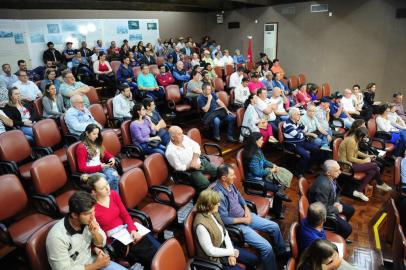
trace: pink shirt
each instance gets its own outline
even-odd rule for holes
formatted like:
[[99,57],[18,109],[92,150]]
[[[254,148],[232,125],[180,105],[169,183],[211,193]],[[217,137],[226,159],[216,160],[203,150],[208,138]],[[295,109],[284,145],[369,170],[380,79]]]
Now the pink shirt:
[[248,84],[248,87],[251,93],[255,94],[256,92],[259,88],[263,88],[266,89],[266,86],[260,81],[256,82],[256,83],[252,81],[251,80]]

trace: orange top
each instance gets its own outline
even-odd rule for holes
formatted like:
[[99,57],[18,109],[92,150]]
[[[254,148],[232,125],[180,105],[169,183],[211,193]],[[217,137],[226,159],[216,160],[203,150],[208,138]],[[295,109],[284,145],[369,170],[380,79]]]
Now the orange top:
[[280,66],[273,66],[272,65],[271,70],[274,74],[279,73],[285,74],[283,73],[285,73],[282,67]]

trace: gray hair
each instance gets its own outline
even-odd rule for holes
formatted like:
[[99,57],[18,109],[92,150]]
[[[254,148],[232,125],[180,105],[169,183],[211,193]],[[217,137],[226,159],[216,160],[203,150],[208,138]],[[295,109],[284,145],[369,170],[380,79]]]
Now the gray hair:
[[70,100],[71,104],[75,102],[80,98],[82,98],[82,96],[78,94],[76,94],[72,96],[71,95]]
[[323,165],[323,169],[324,173],[326,173],[332,170],[334,166],[337,166],[338,165],[337,161],[333,160],[329,159],[331,160],[326,160]]
[[300,110],[297,108],[295,107],[293,107],[289,109],[289,118],[292,118],[295,113],[296,113],[300,114]]
[[326,208],[324,204],[320,202],[315,202],[311,204],[310,205],[308,209],[307,218],[307,220],[308,224],[312,227],[316,227],[322,225],[326,220],[327,213]]

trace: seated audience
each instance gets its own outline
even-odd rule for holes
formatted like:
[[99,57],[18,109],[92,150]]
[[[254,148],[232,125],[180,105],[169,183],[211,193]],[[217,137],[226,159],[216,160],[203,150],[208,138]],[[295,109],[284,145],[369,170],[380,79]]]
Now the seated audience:
[[257,90],[257,92],[258,100],[256,105],[256,109],[260,118],[265,119],[269,122],[268,123],[272,125],[273,134],[278,134],[279,130],[278,125],[280,121],[277,118],[275,112],[277,108],[277,104],[271,104],[269,103],[269,99],[267,97],[267,91],[263,88],[261,88]]
[[157,56],[165,56],[164,51],[164,44],[162,42],[161,38],[159,38],[158,37],[157,42],[154,47],[154,51],[155,51]]
[[53,63],[52,61],[48,61],[44,63],[46,64],[45,65],[36,67],[33,71],[33,73],[34,71],[37,75],[36,79],[39,80],[43,80],[45,75],[45,71],[48,69],[53,69],[56,71],[57,77],[60,76],[60,70],[57,66],[53,65]]
[[234,133],[236,118],[228,109],[222,101],[218,98],[216,94],[212,92],[212,88],[210,84],[204,83],[202,87],[203,93],[199,96],[197,100],[199,108],[204,114],[202,119],[205,126],[209,126],[213,128],[213,136],[216,141],[220,141],[220,127],[221,121],[227,122],[227,140],[230,142],[237,142],[234,138]]
[[164,88],[168,87],[167,86],[175,83],[175,80],[171,73],[164,64],[160,64],[162,65],[159,65],[159,73],[156,77],[156,78],[158,85]]
[[184,83],[188,82],[191,78],[190,76],[184,68],[184,63],[181,61],[177,61],[176,64],[175,68],[173,70],[172,74],[175,80],[175,83],[179,86],[181,93],[185,92],[183,90]]
[[133,102],[131,90],[129,85],[125,83],[123,83],[119,85],[119,94],[116,95],[113,99],[113,113],[114,117],[120,119],[125,120],[129,120],[133,117],[132,116],[131,112],[134,105],[134,102]]
[[93,53],[90,58],[91,62],[91,63],[95,63],[98,59],[100,54],[101,53],[97,47],[95,47],[94,46]]
[[244,106],[245,110],[242,125],[242,126],[246,128],[241,128],[240,142],[243,142],[244,137],[247,137],[254,132],[259,132],[262,134],[264,142],[277,143],[277,139],[273,136],[272,127],[267,121],[266,119],[261,119],[256,111],[255,106],[258,101],[258,95],[250,94],[245,102]]
[[43,56],[43,62],[46,63],[47,61],[51,61],[53,65],[58,66],[56,65],[60,65],[63,61],[63,58],[61,53],[57,50],[54,47],[54,43],[52,42],[48,42],[47,45],[48,49],[44,51]]
[[144,153],[148,155],[154,153],[158,153],[164,156],[166,148],[162,143],[162,139],[156,134],[157,132],[152,128],[151,123],[146,117],[146,110],[141,103],[136,103],[134,106],[132,114],[133,114],[132,121],[130,125],[130,131],[133,144],[139,145],[142,149]]
[[271,98],[270,96],[269,102],[271,105],[275,104],[276,108],[274,111],[277,118],[281,120],[282,121],[286,121],[289,117],[287,112],[285,109],[285,105],[289,103],[289,101],[282,90],[278,87],[274,87],[271,93],[272,93]]
[[324,97],[320,99],[319,106],[316,107],[315,116],[317,119],[321,127],[322,128],[326,131],[327,131],[330,136],[332,136],[332,130],[329,123],[330,119],[330,100],[328,97]]
[[239,67],[236,71],[231,74],[229,79],[229,83],[228,87],[231,89],[236,88],[241,85],[243,77],[244,71],[244,67]]
[[13,126],[13,120],[12,120],[5,114],[3,110],[0,110],[0,134],[6,132],[6,127],[8,128],[12,128]]
[[115,41],[111,41],[111,43],[110,47],[107,51],[107,56],[109,60],[109,61],[118,60],[120,59],[120,48],[118,47],[117,46]]
[[90,65],[86,57],[82,56],[80,51],[79,50],[75,50],[75,54],[73,59],[72,57],[72,70],[75,70],[75,74],[79,77],[79,76],[82,77],[91,78],[93,75],[93,73],[90,67]]
[[364,92],[364,100],[363,98],[364,104],[362,109],[364,118],[367,121],[371,118],[373,113],[374,113],[375,98],[376,84],[374,83],[368,83]]
[[243,65],[244,68],[245,66],[246,60],[244,56],[245,55],[242,55],[240,50],[236,48],[235,53],[233,56],[233,60],[235,65]]
[[71,62],[75,55],[75,52],[73,48],[72,47],[73,43],[72,42],[68,42],[67,41],[65,51],[64,49],[63,54],[65,61],[70,69],[71,66],[68,64],[71,63]]
[[242,107],[250,94],[250,92],[248,86],[249,79],[247,78],[243,78],[240,84],[237,85],[234,90],[234,104],[239,107]]
[[140,65],[140,64],[137,58],[135,57],[133,52],[131,51],[129,51],[128,54],[129,59],[130,63],[129,66],[132,68]]
[[314,143],[306,139],[306,127],[300,123],[300,112],[298,108],[290,108],[289,113],[289,118],[283,125],[283,133],[285,141],[294,145],[296,153],[300,155],[301,159],[300,157],[298,164],[298,172],[299,178],[303,175],[306,169],[310,171],[313,164],[317,163],[324,158],[325,155],[322,155],[318,146]]
[[192,69],[195,66],[200,66],[200,62],[199,55],[197,53],[193,53],[192,56],[191,63]]
[[89,174],[86,179],[89,180],[88,176],[97,175],[101,175],[107,180],[111,189],[118,192],[119,188],[118,184],[120,179],[118,174],[114,167],[115,167],[115,157],[110,154],[103,146],[103,138],[101,134],[101,130],[99,126],[95,124],[89,124],[85,129],[85,130],[80,136],[81,143],[76,147],[76,155],[78,170],[79,172]]
[[216,53],[219,53],[219,57],[222,58],[223,54],[222,56],[221,45],[217,44],[212,44],[213,48],[209,48],[211,49],[211,56],[214,60],[216,57]]
[[271,71],[269,71],[265,73],[265,76],[263,80],[262,81],[262,82],[265,86],[269,94],[273,93],[272,92],[272,83],[273,75]]
[[[344,204],[339,201],[339,197],[341,190],[340,186],[337,184],[336,180],[341,173],[339,164],[333,160],[325,160],[323,167],[323,173],[318,176],[309,189],[308,197],[310,203],[321,202],[325,207],[327,211],[327,219],[324,226],[335,228],[335,232],[344,238],[348,238],[352,231],[352,226],[348,223],[355,211],[351,205]],[[345,215],[346,220],[341,217],[340,214]]]
[[331,151],[330,144],[332,140],[331,134],[327,131],[323,129],[315,115],[316,113],[316,106],[311,103],[307,107],[306,114],[301,117],[300,122],[302,124],[306,127],[306,135],[309,139],[323,150]]
[[282,77],[283,77],[285,73],[283,68],[280,65],[279,59],[276,59],[276,58],[272,61],[272,65],[271,70],[273,74],[281,73]]
[[229,51],[228,50],[224,50],[223,53],[222,62],[223,60],[224,66],[229,65],[234,65],[234,61],[232,56],[231,58]]
[[260,60],[256,63],[257,65],[264,66],[266,64],[270,64],[271,62],[266,53],[262,52],[258,55],[260,56]]
[[376,180],[377,184],[376,188],[386,191],[390,191],[392,188],[382,181],[379,168],[377,164],[370,159],[376,157],[371,155],[366,154],[358,150],[358,144],[367,136],[368,132],[366,128],[358,128],[353,135],[348,136],[344,139],[340,145],[338,153],[338,159],[342,162],[351,164],[354,172],[363,172],[367,175],[361,180],[360,186],[357,189],[353,191],[353,196],[358,198],[364,201],[369,201],[369,198],[363,194],[364,189],[371,181]]
[[55,86],[56,90],[56,93],[59,94],[60,84],[61,86],[60,80],[58,79],[56,79],[56,71],[53,69],[46,69],[44,77],[40,84],[40,87],[43,92],[45,91],[45,87],[46,85],[51,83]]
[[70,103],[72,106],[66,111],[64,119],[70,133],[76,135],[81,135],[89,124],[95,124],[101,127],[94,118],[88,109],[84,105],[84,100],[82,96],[77,94],[70,98]]
[[341,102],[342,97],[343,97],[341,93],[337,91],[333,94],[332,99],[330,103],[330,115],[335,119],[339,118],[344,122],[344,126],[347,130],[351,125],[354,120],[351,116],[344,108]]
[[[397,92],[393,94],[393,103],[395,104],[396,112],[402,119],[402,120],[406,122],[406,115],[403,106],[403,94],[399,92]],[[0,78],[1,80],[1,76]],[[4,71],[4,68],[3,69]]]
[[43,110],[43,114],[42,116],[46,118],[53,117],[58,117],[63,114],[66,110],[64,106],[63,99],[61,95],[57,93],[55,85],[51,83],[50,83],[45,86],[44,95],[42,99]]
[[300,224],[299,231],[297,235],[299,247],[300,252],[302,252],[316,240],[321,239],[326,240],[326,234],[324,230],[323,226],[327,219],[327,211],[325,206],[321,201],[317,201],[310,204],[308,209],[306,218],[301,221]]
[[[227,164],[222,164],[217,170],[217,174],[218,180],[213,189],[220,193],[220,200],[219,213],[224,224],[227,225],[235,224],[242,231],[246,243],[259,251],[262,264],[263,270],[277,269],[276,262],[276,258],[283,260],[287,260],[290,255],[286,250],[284,241],[278,224],[269,220],[258,216],[250,211],[243,197],[233,183],[236,177],[233,169]],[[260,231],[268,234],[273,241],[274,247],[264,238],[256,232]]]
[[130,87],[133,93],[136,92],[137,86],[136,81],[132,67],[130,65],[130,59],[128,56],[124,56],[121,60],[122,63],[118,69],[116,73],[117,82],[121,84],[125,83]]
[[89,63],[90,59],[90,58],[92,54],[92,52],[88,47],[87,49],[87,45],[86,41],[82,41],[81,44],[81,48],[79,50],[82,56],[86,58]]
[[198,96],[202,94],[202,85],[203,85],[201,73],[196,70],[193,70],[191,74],[192,79],[187,83],[187,92],[186,96],[192,98],[197,99]]
[[230,238],[218,212],[220,201],[220,194],[208,188],[201,193],[196,203],[196,207],[197,213],[194,219],[193,226],[193,231],[198,243],[196,246],[196,256],[201,258],[219,263],[223,266],[222,269],[227,270],[241,270],[244,269],[237,265],[237,261],[246,264],[247,266],[251,266],[255,265],[258,258],[253,254],[242,248],[234,248]]
[[95,49],[96,47],[98,51],[105,53],[107,53],[107,49],[103,47],[103,43],[102,40],[97,40],[96,43]]
[[208,64],[210,64],[212,67],[214,64],[212,57],[211,58],[209,50],[204,50],[202,60],[200,61],[205,62],[206,66]]
[[214,79],[211,78],[210,74],[211,73],[206,70],[203,70],[202,75],[203,79],[202,77],[202,82],[205,83],[206,83],[212,86],[213,89],[214,87]]
[[49,264],[51,268],[55,270],[70,269],[92,269],[115,270],[125,270],[126,268],[110,260],[109,255],[103,251],[106,241],[106,235],[100,227],[94,216],[94,210],[96,202],[92,195],[84,191],[78,191],[69,198],[69,214],[56,223],[49,232],[46,238],[46,250]]
[[96,75],[98,80],[100,81],[104,81],[110,88],[116,90],[114,89],[115,81],[115,76],[111,67],[109,63],[106,59],[106,54],[102,53],[100,53],[98,57],[98,60],[93,63],[93,70]]
[[144,55],[140,61],[140,64],[143,65],[154,65],[156,64],[155,53],[151,50],[149,50],[145,52]]
[[13,86],[14,87],[18,88],[20,91],[21,95],[20,97],[22,102],[31,102],[38,98],[42,97],[42,93],[34,82],[28,80],[27,72],[23,71],[18,71],[18,78],[19,80],[14,83]]
[[277,87],[278,87],[283,91],[285,95],[288,95],[289,93],[289,89],[287,85],[282,81],[283,77],[283,74],[279,72],[277,72],[276,74],[275,72],[274,79],[272,81],[272,88]]
[[5,82],[0,80],[0,108],[3,108],[8,101],[8,90]]
[[5,85],[8,90],[12,88],[12,86],[18,79],[18,77],[14,74],[11,73],[11,68],[9,64],[3,64],[2,67],[3,74],[0,74],[0,81],[4,82]]
[[[128,252],[123,259],[132,265],[139,261],[145,268],[149,269],[153,258],[156,252],[159,248],[160,244],[150,232],[146,236],[141,236],[133,220],[124,205],[118,193],[110,188],[109,184],[103,176],[99,174],[89,177],[88,184],[91,193],[96,200],[96,204],[94,210],[94,217],[107,237],[107,243],[111,243],[112,246],[118,250],[123,249],[127,249]],[[127,230],[133,240],[133,242],[125,246],[119,240],[115,240],[112,235],[121,231],[122,230]]]
[[307,84],[302,84],[299,86],[299,90],[296,96],[297,102],[300,103],[306,110],[308,103],[310,103],[312,101],[312,97],[308,94],[307,89]]
[[206,157],[201,154],[200,145],[189,137],[184,135],[182,129],[177,126],[172,126],[169,128],[170,140],[165,153],[167,159],[172,168],[177,171],[187,172],[190,176],[191,183],[198,193],[207,188],[211,184],[204,174],[209,174],[210,178],[214,180],[217,172],[215,168]]
[[[390,138],[382,138],[386,140],[386,141],[395,145],[394,156],[398,156],[402,155],[405,149],[406,143],[406,131],[398,129],[397,127],[393,126],[388,116],[390,112],[390,109],[388,105],[384,104],[385,105],[380,106],[376,120],[377,131],[381,132],[385,132]],[[381,137],[379,133],[377,133],[376,136]]]
[[[275,195],[273,205],[273,210],[277,218],[283,218],[282,213],[282,200],[289,202],[291,201],[288,196],[284,193],[283,189],[290,186],[293,175],[285,169],[267,160],[264,155],[261,149],[264,141],[262,135],[258,132],[253,132],[246,140],[243,152],[243,160],[245,175],[245,179],[264,183],[266,190],[274,193]],[[286,174],[283,179],[277,174],[281,171]]]
[[144,64],[142,66],[141,64],[141,69],[142,73],[138,74],[137,80],[138,90],[148,96],[154,99],[154,100],[161,99],[164,97],[165,93],[163,89],[159,87],[156,80],[154,76],[150,71],[148,66]]
[[251,93],[257,93],[257,90],[260,89],[266,89],[266,86],[260,81],[259,80],[259,74],[257,73],[253,73],[251,76],[251,80],[248,84],[248,87]]
[[71,106],[70,98],[75,95],[79,95],[82,97],[84,104],[85,107],[87,107],[91,104],[86,94],[90,89],[89,86],[86,85],[81,82],[76,82],[75,78],[71,71],[69,70],[64,70],[66,71],[62,72],[62,76],[64,81],[61,85],[60,88],[60,92],[64,99],[65,106],[68,110]]
[[345,89],[344,91],[344,95],[341,99],[341,103],[342,105],[344,110],[353,117],[357,117],[360,115],[360,111],[356,108],[355,98],[350,89]]
[[12,127],[19,129],[23,132],[25,136],[30,143],[34,142],[32,127],[34,123],[32,120],[32,117],[28,109],[22,105],[21,101],[20,90],[16,87],[14,87],[9,90],[8,96],[9,100],[3,109],[3,111],[6,115],[6,116],[12,120]]
[[355,103],[355,107],[357,111],[361,112],[361,116],[362,114],[363,102],[363,94],[359,85],[357,84],[356,83],[353,87],[353,98]]
[[397,108],[395,104],[393,103],[392,103],[388,105],[389,109],[388,118],[390,122],[392,125],[400,130],[406,130],[406,124],[405,122],[400,115],[396,113]]
[[19,71],[25,71],[28,77],[28,80],[35,82],[35,81],[39,80],[39,76],[32,70],[28,70],[27,68],[27,64],[26,64],[25,60],[18,60],[18,71],[14,73],[17,77]]
[[156,105],[153,99],[149,98],[144,98],[143,101],[143,105],[146,111],[146,118],[150,121],[151,127],[155,130],[157,134],[161,139],[162,143],[166,146],[169,142],[170,141],[170,137],[167,129],[166,128],[167,126],[164,120],[156,109]]

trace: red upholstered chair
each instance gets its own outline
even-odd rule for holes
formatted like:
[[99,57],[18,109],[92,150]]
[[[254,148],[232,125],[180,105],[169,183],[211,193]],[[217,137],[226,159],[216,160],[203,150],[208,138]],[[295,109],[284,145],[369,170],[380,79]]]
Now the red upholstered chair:
[[304,74],[299,74],[298,77],[298,81],[299,85],[304,84],[306,83],[306,79]]
[[195,194],[195,190],[191,186],[179,184],[170,185],[170,186],[164,185],[169,179],[169,169],[167,164],[164,158],[161,154],[156,153],[148,156],[144,161],[144,170],[150,192],[153,198],[157,202],[162,203],[170,205],[176,209],[178,209],[186,204],[191,201]]
[[321,88],[319,87],[318,86],[316,94],[317,100],[319,100],[323,97],[323,93]]
[[67,158],[71,174],[71,177],[73,181],[73,185],[77,188],[82,189],[86,188],[86,184],[82,182],[80,178],[82,174],[82,173],[78,171],[78,168],[76,154],[76,149],[80,142],[77,142],[70,145],[67,150]]
[[225,74],[226,76],[230,76],[234,71],[234,65],[232,64],[229,64],[225,65]]
[[307,196],[300,196],[298,203],[299,219],[299,221],[301,221],[306,218],[308,209],[309,207],[309,202]]
[[157,57],[156,60],[157,66],[161,66],[160,65],[165,63],[165,58],[163,57]]
[[223,75],[223,69],[221,67],[217,66],[216,66],[213,68],[218,78],[222,79]]
[[56,124],[55,120],[51,119],[46,119],[39,121],[33,126],[33,130],[34,138],[35,142],[38,147],[42,147],[48,154],[53,154],[57,155],[62,162],[65,163],[67,162],[66,152],[66,148],[63,144],[63,139],[57,124]]
[[[140,220],[143,225],[150,228],[155,234],[162,234],[165,229],[176,219],[176,211],[173,207],[163,204],[153,202],[145,203],[145,198],[147,198],[148,192],[148,187],[144,173],[140,168],[136,168],[130,170],[123,174],[119,183],[120,187],[120,195],[123,202],[132,217]],[[142,202],[143,207],[139,209],[136,207]]]
[[254,66],[252,62],[247,62],[246,65],[246,67],[248,71],[252,71],[254,67]]
[[140,66],[135,66],[137,67],[133,67],[133,71],[135,79],[136,81],[137,78],[139,73],[141,73],[141,69]]
[[300,178],[298,182],[299,186],[299,195],[304,196],[306,196],[307,198],[308,191],[311,185],[310,181],[303,177],[301,178]]
[[86,93],[87,98],[88,97],[90,104],[100,104],[100,99],[97,92],[95,88],[91,86],[89,86],[90,90]]
[[24,211],[28,204],[28,198],[24,190],[24,189],[16,175],[8,174],[0,176],[0,189],[3,193],[0,197],[0,215],[1,241],[6,244],[19,247],[23,247],[25,245],[32,234],[45,225],[52,221],[51,217],[35,212],[31,212],[27,216],[27,211]]
[[32,270],[52,270],[48,262],[47,254],[46,249],[46,239],[48,234],[51,229],[58,221],[56,220],[45,225],[35,232],[29,239],[27,243],[25,248],[29,263]]
[[143,151],[141,147],[137,144],[133,144],[132,142],[130,130],[130,126],[131,122],[130,120],[127,120],[122,123],[120,127],[122,135],[121,139],[122,139],[123,144],[123,148],[126,149],[126,152],[131,154],[132,157],[133,155],[139,159],[143,160],[145,156]]
[[377,131],[377,127],[376,120],[373,116],[372,118],[368,120],[367,124],[368,132],[368,138],[372,140],[372,146],[376,147],[378,149],[383,150],[389,153],[393,152],[395,149],[395,145],[391,143],[385,142],[384,138],[387,133],[385,132]]
[[288,84],[289,88],[293,90],[293,89],[297,89],[299,86],[299,82],[298,77],[294,76],[296,75],[291,75],[293,76],[290,76],[288,80]]
[[242,134],[244,138],[244,139],[251,135],[252,132],[250,128],[242,125],[244,117],[245,111],[245,109],[243,108],[238,108],[235,114],[236,114],[236,125],[240,130],[240,134]]
[[[107,123],[108,125],[106,114],[105,114],[103,106],[100,104],[91,104],[88,108],[91,114],[94,118],[103,128],[107,128]],[[121,130],[116,128],[113,128],[115,129],[111,129],[117,134],[117,136],[121,137]]]
[[37,116],[37,117],[42,118],[43,118],[43,109],[42,98],[39,98],[35,99],[33,103],[34,111]]
[[173,112],[178,113],[188,112],[191,111],[192,107],[190,104],[187,104],[183,102],[179,87],[178,85],[168,85],[165,90],[165,98],[167,102],[168,106]]
[[158,65],[154,64],[155,65],[149,65],[149,71],[155,76],[159,74],[159,70]]
[[32,198],[37,202],[36,206],[39,212],[52,216],[56,218],[66,215],[69,211],[68,200],[76,191],[76,190],[64,188],[68,182],[68,178],[63,164],[56,155],[48,155],[33,162],[31,169],[31,174],[35,192],[36,193]]
[[117,72],[121,64],[121,62],[116,60],[114,60],[110,62],[110,64],[114,74],[117,74]]
[[151,266],[151,270],[185,270],[188,268],[187,263],[184,252],[181,245],[176,238],[171,238],[164,242],[155,255],[152,261]]
[[224,104],[227,108],[229,107],[230,103],[230,98],[226,91],[220,91],[216,93],[218,97]]
[[65,144],[69,145],[78,141],[80,136],[73,134],[70,133],[66,123],[64,119],[64,114],[60,116],[59,121],[60,121],[60,125],[64,139],[65,139]]
[[114,117],[113,104],[113,98],[109,98],[106,103],[107,116],[110,126],[116,128],[120,127],[122,120]]
[[224,81],[220,78],[222,77],[218,77],[214,79],[214,89],[216,92],[223,91],[224,91]]
[[393,184],[399,192],[402,188],[403,187],[406,185],[402,183],[401,178],[401,165],[402,157],[397,157],[395,160],[394,167],[394,171]]
[[391,198],[388,202],[386,208],[387,206],[387,213],[386,226],[385,239],[388,244],[392,246],[393,244],[394,237],[394,233],[398,224],[400,224],[400,216],[397,207],[393,198]]
[[330,96],[331,90],[330,92],[330,87],[329,83],[323,83],[322,86],[322,93],[323,97]]
[[394,239],[392,247],[392,249],[393,269],[405,269],[406,261],[406,239],[401,225],[397,224],[395,227],[394,235]]
[[[187,137],[188,136],[193,140],[199,144],[201,148],[203,148],[204,153],[209,159],[212,164],[216,167],[217,167],[225,162],[222,156],[222,151],[219,145],[218,144],[210,143],[202,143],[202,138],[199,129],[195,128],[191,128],[187,133]],[[215,148],[217,152],[213,153],[214,152],[210,151],[210,155],[208,149],[210,148]]]

